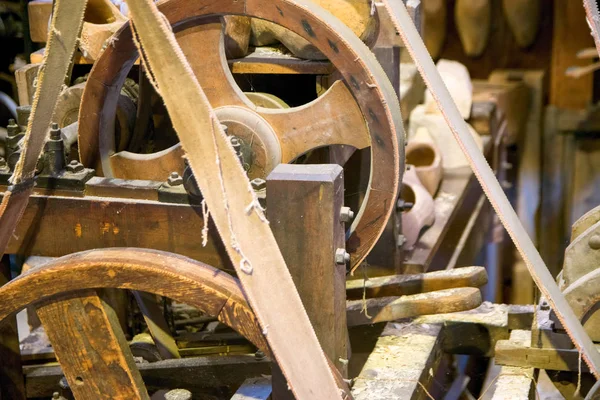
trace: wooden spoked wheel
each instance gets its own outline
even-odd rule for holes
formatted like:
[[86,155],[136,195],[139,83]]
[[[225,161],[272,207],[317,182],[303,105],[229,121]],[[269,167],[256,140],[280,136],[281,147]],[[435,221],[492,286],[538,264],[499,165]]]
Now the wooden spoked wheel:
[[[210,1],[206,0],[165,0],[157,6],[172,25],[182,49],[191,65],[200,84],[221,121],[229,126],[229,133],[252,145],[254,157],[250,174],[267,175],[277,164],[290,162],[311,149],[336,144],[350,145],[358,149],[371,147],[371,175],[364,199],[348,234],[347,248],[351,255],[351,267],[356,268],[373,246],[381,234],[394,207],[404,163],[404,136],[399,104],[395,92],[383,70],[367,47],[332,15],[314,4],[297,0]],[[271,21],[303,36],[327,56],[343,78],[333,84],[325,94],[304,106],[278,110],[258,107],[247,99],[233,80],[224,55],[223,28],[220,15],[246,15]],[[115,38],[93,67],[83,96],[79,119],[79,147],[81,160],[86,166],[95,167],[108,177],[162,180],[169,172],[183,169],[183,150],[177,145],[157,153],[145,155],[114,151],[114,128],[116,99],[125,78],[139,55],[127,24],[115,34]]]
[[[75,330],[78,338],[86,334],[95,334],[76,324],[63,321],[59,311],[69,311],[73,305],[70,300],[88,299],[90,290],[105,288],[127,289],[157,294],[197,308],[204,313],[214,317],[238,332],[268,355],[270,351],[254,314],[246,301],[238,281],[229,275],[208,265],[171,253],[145,249],[123,248],[112,248],[77,253],[56,259],[38,267],[33,268],[0,288],[0,323],[31,304],[39,310],[51,308],[54,319],[52,325]],[[70,369],[62,368],[76,398],[84,399],[105,397],[89,395],[103,386],[100,382],[89,382],[89,365],[72,363]],[[115,361],[101,366],[94,365],[94,369],[109,374],[127,374],[122,368],[127,357],[128,347],[111,349],[114,354],[101,355]],[[92,364],[96,361],[90,349],[94,349],[94,341],[90,338],[81,338],[88,346],[88,353],[81,349],[77,357],[84,353],[89,355],[92,359],[85,361]],[[57,340],[49,331],[49,338],[53,343],[58,360],[65,351],[59,344],[65,341]],[[96,305],[84,300],[85,313],[98,314]],[[91,377],[95,379],[111,381],[104,376]],[[140,382],[141,389],[127,388],[122,390],[146,390]],[[122,393],[123,398],[141,398],[137,396],[127,397],[128,393]],[[78,298],[78,293],[88,293]],[[102,344],[102,338],[97,338],[98,342]],[[342,377],[336,372],[340,382]]]

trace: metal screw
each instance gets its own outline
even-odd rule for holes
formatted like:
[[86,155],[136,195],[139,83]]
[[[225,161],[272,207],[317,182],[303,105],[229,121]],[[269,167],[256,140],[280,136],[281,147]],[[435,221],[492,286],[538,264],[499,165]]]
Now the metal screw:
[[340,221],[344,223],[347,223],[352,221],[355,215],[353,211],[348,207],[342,207],[340,213]]
[[83,171],[84,170],[84,166],[80,162],[76,160],[72,160],[66,168],[68,172],[74,173],[78,173]]
[[255,191],[266,189],[266,182],[264,179],[260,178],[255,178],[250,182],[252,187]]
[[550,310],[550,307],[548,303],[544,301],[540,305],[540,309],[544,311],[546,311]]
[[52,123],[50,133],[50,139],[53,140],[60,140],[61,138],[61,131],[57,123]]
[[260,350],[257,350],[254,357],[256,361],[261,361],[267,358],[264,352]]
[[346,250],[342,248],[338,248],[336,251],[335,256],[335,263],[339,265],[344,265],[348,262],[350,261],[350,254],[346,252]]
[[175,390],[171,390],[165,394],[165,400],[191,400],[192,398],[192,393],[189,391],[185,389],[173,389]]
[[176,186],[183,185],[184,182],[182,177],[176,172],[172,172],[169,177],[167,181],[167,183],[171,186]]
[[591,249],[597,250],[600,249],[600,235],[596,234],[595,234],[591,236],[588,243]]

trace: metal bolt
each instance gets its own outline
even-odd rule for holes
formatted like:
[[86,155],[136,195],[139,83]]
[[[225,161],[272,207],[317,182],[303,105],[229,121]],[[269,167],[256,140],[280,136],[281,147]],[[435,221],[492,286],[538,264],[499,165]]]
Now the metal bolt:
[[348,207],[342,207],[340,213],[340,221],[344,223],[347,223],[352,221],[355,215],[353,211]]
[[257,350],[254,357],[256,361],[261,361],[267,358],[264,352],[260,350]]
[[13,119],[9,119],[9,122],[7,126],[7,133],[8,137],[13,137],[19,134],[20,133],[20,129],[19,125],[17,125],[15,120]]
[[57,123],[52,123],[50,133],[50,139],[53,140],[61,140],[61,131]]
[[266,182],[264,179],[260,178],[255,178],[250,182],[252,187],[255,191],[266,189]]
[[336,251],[335,256],[335,263],[339,265],[344,265],[348,262],[350,261],[350,254],[346,252],[346,250],[342,248],[338,248]]
[[171,390],[165,394],[165,400],[191,400],[192,398],[192,393],[189,391],[185,389],[173,389],[175,390]]
[[597,250],[600,249],[600,235],[596,234],[595,234],[591,236],[588,243],[591,249]]
[[54,392],[52,396],[52,399],[55,400],[60,399],[60,394],[58,392]]
[[401,247],[406,243],[407,239],[404,235],[400,234],[397,237],[397,247]]
[[548,303],[544,301],[540,305],[540,309],[544,311],[546,311],[550,310],[550,307]]
[[167,181],[167,183],[171,186],[176,186],[183,185],[184,182],[182,177],[176,172],[172,172],[169,177]]
[[7,163],[5,159],[3,158],[5,157],[0,157],[0,169],[1,169],[7,166]]
[[229,136],[230,143],[231,143],[233,147],[237,154],[240,151],[241,147],[241,142],[239,138],[234,136]]
[[67,166],[66,168],[68,172],[74,173],[78,173],[83,171],[84,170],[84,166],[80,162],[76,160],[72,160]]
[[399,199],[397,203],[397,210],[402,212],[411,210],[413,208],[414,204],[415,203],[409,202],[404,201],[406,200],[400,199]]

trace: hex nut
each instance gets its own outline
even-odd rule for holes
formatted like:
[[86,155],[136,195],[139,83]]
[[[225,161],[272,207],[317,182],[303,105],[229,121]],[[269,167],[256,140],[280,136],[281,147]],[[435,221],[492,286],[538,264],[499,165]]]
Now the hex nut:
[[255,178],[250,182],[252,187],[255,191],[266,189],[266,182],[264,179],[260,178]]
[[171,186],[178,186],[183,185],[184,181],[182,177],[176,172],[172,172],[169,177],[167,181],[167,183]]
[[342,248],[340,248],[336,250],[335,257],[335,263],[339,265],[344,265],[348,262],[350,261],[350,254],[346,252],[346,250]]
[[340,221],[344,223],[347,223],[352,221],[355,215],[353,211],[349,208],[351,207],[345,207],[345,206],[341,208],[340,215]]

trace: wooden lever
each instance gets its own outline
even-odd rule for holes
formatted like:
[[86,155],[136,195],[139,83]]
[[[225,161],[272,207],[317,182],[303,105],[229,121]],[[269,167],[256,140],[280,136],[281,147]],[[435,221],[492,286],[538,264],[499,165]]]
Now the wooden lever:
[[469,310],[478,307],[482,302],[481,294],[479,288],[462,287],[398,297],[396,296],[347,301],[347,318],[348,326],[353,326],[371,324],[424,315],[456,312]]
[[362,299],[363,297],[369,298],[393,296],[402,296],[447,289],[469,287],[481,287],[487,283],[487,274],[484,267],[465,267],[449,270],[437,271],[428,273],[370,278],[365,281],[363,279],[348,281],[346,285],[347,297],[350,300]]

